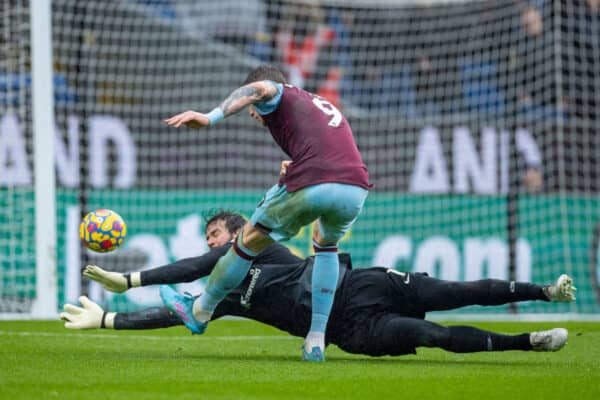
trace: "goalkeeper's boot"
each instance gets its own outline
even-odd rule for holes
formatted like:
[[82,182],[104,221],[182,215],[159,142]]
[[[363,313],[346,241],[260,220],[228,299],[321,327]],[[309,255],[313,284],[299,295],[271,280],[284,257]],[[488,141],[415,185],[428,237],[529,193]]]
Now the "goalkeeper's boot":
[[575,300],[575,292],[578,290],[573,286],[573,282],[572,278],[565,274],[560,275],[555,284],[542,287],[545,294],[551,302],[571,302]]
[[160,295],[164,305],[177,315],[188,329],[194,334],[203,334],[207,326],[207,323],[200,322],[195,319],[193,313],[193,307],[195,299],[191,294],[185,293],[182,295],[178,293],[170,287],[166,285],[160,285]]
[[530,333],[530,342],[532,346],[532,351],[558,351],[566,344],[568,335],[568,331],[563,328],[556,328],[551,330],[535,332]]
[[321,348],[317,346],[312,347],[310,352],[307,351],[307,349],[306,345],[303,345],[302,348],[303,354],[303,358],[305,361],[320,362],[326,362],[325,357],[323,352]]

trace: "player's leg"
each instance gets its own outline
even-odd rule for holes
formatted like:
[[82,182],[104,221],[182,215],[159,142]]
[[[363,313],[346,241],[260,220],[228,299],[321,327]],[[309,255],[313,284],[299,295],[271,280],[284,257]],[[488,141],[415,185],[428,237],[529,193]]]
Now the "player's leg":
[[368,192],[360,187],[332,183],[306,188],[306,195],[311,208],[320,210],[321,215],[315,224],[313,235],[313,246],[315,253],[312,280],[312,313],[310,329],[303,348],[304,358],[310,361],[324,361],[325,333],[336,290],[339,272],[339,262],[337,252],[337,244],[354,222],[361,211]]
[[[471,305],[478,305],[487,306],[507,304],[513,302],[537,300],[546,301],[559,301],[550,298],[547,294],[549,286],[544,286],[523,282],[509,281],[494,279],[487,279],[466,282],[450,281],[441,280],[429,277],[419,277],[415,283],[418,287],[418,300],[422,305],[425,312],[448,310]],[[566,301],[566,294],[574,292],[575,288],[570,284],[556,290],[563,296],[561,301]],[[575,298],[571,297],[571,301]]]
[[197,334],[203,333],[217,305],[226,297],[228,293],[241,283],[248,271],[256,255],[274,241],[248,222],[242,230],[226,254],[220,258],[209,276],[205,292],[199,297],[195,299],[189,294],[181,295],[169,287],[164,285],[160,287],[160,295],[165,305],[180,317],[184,324],[192,333]]
[[314,261],[312,279],[311,283],[312,289],[312,307],[311,326],[303,347],[304,359],[311,361],[324,361],[325,337],[325,333],[329,315],[331,310],[339,276],[339,263],[337,249],[337,242],[327,241],[321,236],[319,226],[321,221],[317,220],[314,224],[313,237]]
[[285,205],[290,196],[286,191],[284,186],[275,185],[267,192],[251,218],[250,222],[245,225],[232,246],[224,256],[220,258],[209,277],[205,293],[196,300],[190,295],[180,295],[168,286],[161,286],[160,293],[164,304],[181,318],[184,324],[192,333],[199,334],[203,333],[218,303],[234,288],[244,279],[255,256],[275,240],[281,240],[289,237],[272,228],[279,228],[281,224],[275,217],[284,216],[292,221],[294,212],[287,212]]
[[272,209],[286,199],[287,193],[284,186],[275,185],[267,192],[248,223],[244,227],[227,253],[219,259],[209,278],[204,294],[198,298],[194,305],[194,315],[200,321],[205,322],[209,321],[216,306],[229,292],[240,284],[246,275],[256,255],[275,241],[286,239],[284,235],[279,235],[263,224],[266,216],[270,215]]
[[195,305],[195,316],[200,318],[200,321],[205,322],[209,320],[214,310],[220,301],[224,299],[228,293],[240,284],[246,275],[256,255],[270,244],[273,243],[273,240],[248,223],[243,228],[231,248],[224,256],[220,258],[215,267],[209,276],[207,285],[204,294],[199,297]]
[[451,352],[462,353],[515,350],[556,351],[563,347],[567,338],[567,331],[561,328],[546,331],[513,335],[500,334],[468,326],[444,326],[425,320],[392,315],[382,317],[375,326],[371,339],[373,343],[375,355],[397,355],[413,353],[417,347],[440,348]]

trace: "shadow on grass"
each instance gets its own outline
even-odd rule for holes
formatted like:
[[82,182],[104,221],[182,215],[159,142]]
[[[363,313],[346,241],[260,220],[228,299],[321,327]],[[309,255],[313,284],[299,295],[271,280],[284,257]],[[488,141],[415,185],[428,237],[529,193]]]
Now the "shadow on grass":
[[[113,352],[107,352],[100,356],[108,362],[110,358],[121,359],[125,357],[132,359],[159,361],[196,361],[205,361],[209,363],[230,362],[240,363],[269,362],[282,363],[289,362],[293,363],[302,362],[300,351],[297,355],[270,353],[268,351],[233,354],[180,347],[172,350],[165,348],[142,352],[124,349],[117,354]],[[388,366],[393,365],[408,367],[443,366],[451,365],[458,367],[463,366],[467,368],[478,367],[503,367],[512,366],[533,367],[546,365],[543,359],[538,362],[529,360],[516,360],[512,357],[507,356],[506,360],[491,359],[487,360],[470,360],[464,359],[460,360],[452,359],[445,360],[414,356],[413,355],[392,357],[386,356],[380,358],[361,355],[341,355],[327,356],[327,364],[355,364]],[[96,351],[96,356],[104,351]]]
[[545,365],[544,361],[534,362],[526,360],[516,360],[507,358],[507,360],[446,360],[422,358],[416,359],[414,357],[409,359],[401,356],[396,357],[372,358],[365,356],[361,358],[332,357],[327,360],[330,362],[355,363],[362,363],[376,365],[390,365],[395,363],[404,366],[441,366],[446,365],[471,367],[476,366],[482,366],[491,367],[496,366],[500,367],[515,366],[536,366]]

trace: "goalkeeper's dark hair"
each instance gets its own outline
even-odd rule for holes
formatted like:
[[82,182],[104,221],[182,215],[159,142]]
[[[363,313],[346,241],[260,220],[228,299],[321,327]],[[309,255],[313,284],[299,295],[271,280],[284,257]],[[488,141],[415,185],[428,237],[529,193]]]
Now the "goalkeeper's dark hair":
[[233,234],[243,227],[247,223],[244,217],[238,213],[229,210],[219,209],[211,209],[205,214],[204,219],[207,221],[205,227],[207,227],[211,224],[217,221],[221,220],[225,222],[225,226],[230,233]]
[[259,81],[268,80],[283,84],[287,83],[284,75],[281,70],[274,66],[269,64],[263,64],[251,71],[246,78],[243,84],[244,85]]

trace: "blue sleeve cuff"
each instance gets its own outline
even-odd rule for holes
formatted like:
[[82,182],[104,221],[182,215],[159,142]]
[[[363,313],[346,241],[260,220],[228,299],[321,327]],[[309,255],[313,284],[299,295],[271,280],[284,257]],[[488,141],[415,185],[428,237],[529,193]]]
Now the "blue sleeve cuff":
[[281,83],[271,82],[276,85],[277,89],[277,94],[272,98],[267,101],[259,103],[253,104],[258,114],[265,115],[269,114],[275,110],[278,106],[281,101],[282,96],[283,92],[283,86]]
[[209,112],[207,115],[210,125],[211,126],[216,124],[224,119],[224,115],[222,109],[221,111],[220,107],[216,107],[216,108]]

